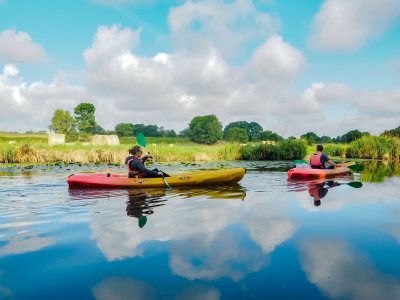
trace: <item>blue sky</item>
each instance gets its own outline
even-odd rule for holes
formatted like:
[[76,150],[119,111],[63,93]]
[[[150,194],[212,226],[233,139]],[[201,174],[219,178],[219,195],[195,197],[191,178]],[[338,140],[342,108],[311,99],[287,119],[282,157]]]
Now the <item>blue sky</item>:
[[257,121],[267,130],[272,130],[284,136],[299,135],[308,131],[335,136],[356,128],[376,134],[400,125],[400,3],[396,0],[365,1],[327,0],[294,1],[284,0],[209,0],[205,1],[117,0],[78,0],[74,1],[48,0],[0,0],[0,106],[5,107],[0,114],[0,130],[24,131],[46,129],[56,108],[72,111],[79,102],[90,102],[95,105],[97,122],[106,129],[112,129],[119,122],[155,124],[180,131],[197,115],[216,114],[224,125],[237,120]]

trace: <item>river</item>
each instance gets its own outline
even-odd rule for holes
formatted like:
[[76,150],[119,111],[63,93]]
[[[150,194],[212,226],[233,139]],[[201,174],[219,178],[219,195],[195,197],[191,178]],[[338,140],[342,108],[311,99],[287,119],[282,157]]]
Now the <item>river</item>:
[[81,166],[77,165],[0,167],[0,299],[268,299],[400,299],[400,179],[397,166],[388,167],[377,162],[374,170],[369,164],[362,173],[328,182],[308,183],[288,182],[286,171],[292,166],[289,162],[230,162],[228,163],[163,165],[165,172],[187,169],[244,166],[248,171],[239,184],[190,188],[126,190],[85,190],[69,189],[66,180],[71,173],[92,171],[123,172],[124,168],[116,166]]

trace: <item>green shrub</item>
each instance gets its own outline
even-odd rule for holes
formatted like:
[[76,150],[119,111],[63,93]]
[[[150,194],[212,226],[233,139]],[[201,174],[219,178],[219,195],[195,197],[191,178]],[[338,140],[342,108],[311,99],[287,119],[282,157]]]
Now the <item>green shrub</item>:
[[307,147],[306,143],[302,140],[296,140],[290,139],[274,144],[265,144],[249,145],[241,148],[241,159],[246,160],[289,160],[302,159],[306,154]]
[[348,147],[346,153],[346,157],[351,158],[376,159],[383,159],[400,160],[400,139],[392,137],[382,136],[363,136],[363,137],[352,142]]

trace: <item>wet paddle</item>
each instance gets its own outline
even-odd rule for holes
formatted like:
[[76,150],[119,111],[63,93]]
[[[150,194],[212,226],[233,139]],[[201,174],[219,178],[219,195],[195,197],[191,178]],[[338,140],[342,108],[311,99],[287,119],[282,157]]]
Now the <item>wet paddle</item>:
[[[150,153],[146,146],[146,141],[144,136],[142,132],[139,132],[136,137],[137,143],[142,147],[150,154]],[[171,189],[171,187],[168,183],[163,174],[163,172],[161,172],[163,180],[166,185],[168,189]],[[158,170],[160,171],[160,170],[154,158],[153,157],[153,162],[157,169]]]

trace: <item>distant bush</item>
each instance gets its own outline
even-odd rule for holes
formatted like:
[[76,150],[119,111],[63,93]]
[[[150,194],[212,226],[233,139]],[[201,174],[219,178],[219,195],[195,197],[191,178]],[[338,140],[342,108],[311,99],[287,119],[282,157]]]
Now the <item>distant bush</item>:
[[364,136],[352,142],[348,147],[346,153],[346,157],[351,158],[378,159],[385,159],[400,160],[400,139],[392,137],[382,136]]
[[342,157],[346,156],[347,147],[349,146],[342,144],[325,144],[324,147],[324,153],[325,153],[330,157]]
[[246,160],[288,160],[303,159],[306,154],[307,146],[305,140],[295,140],[291,139],[273,144],[265,144],[249,145],[241,148],[241,159]]

